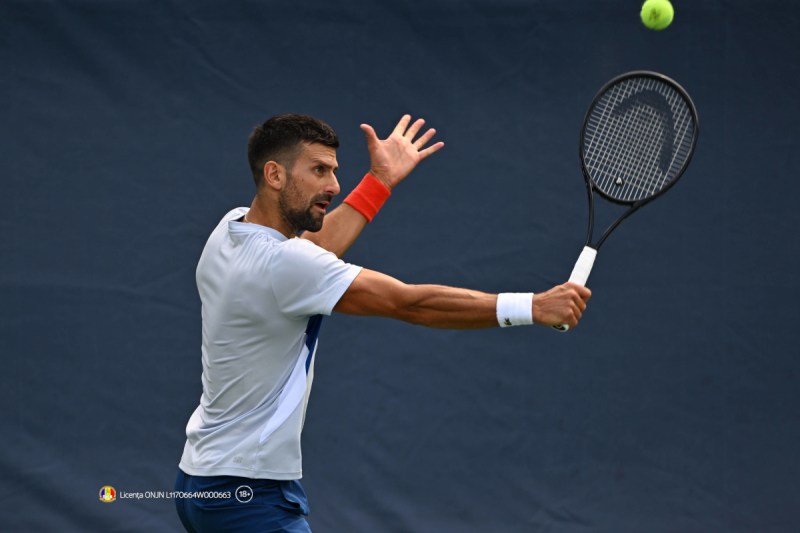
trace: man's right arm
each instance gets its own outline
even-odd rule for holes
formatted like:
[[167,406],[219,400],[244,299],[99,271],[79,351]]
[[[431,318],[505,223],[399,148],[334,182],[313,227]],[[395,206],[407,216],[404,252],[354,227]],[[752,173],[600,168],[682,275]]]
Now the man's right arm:
[[[387,317],[429,327],[453,329],[471,329],[497,327],[497,295],[472,290],[436,285],[410,285],[375,271],[364,269],[354,280],[335,306],[334,311],[355,315]],[[587,288],[568,283],[535,295],[533,299],[532,314],[535,323],[546,325],[568,324],[573,329],[577,324],[592,293]]]

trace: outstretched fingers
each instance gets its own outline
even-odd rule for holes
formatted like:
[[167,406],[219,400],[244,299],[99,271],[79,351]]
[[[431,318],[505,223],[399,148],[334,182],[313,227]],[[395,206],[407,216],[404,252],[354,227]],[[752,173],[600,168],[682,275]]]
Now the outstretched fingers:
[[408,127],[412,117],[408,114],[404,114],[394,129],[392,134],[396,134],[402,136]]
[[420,156],[420,160],[424,159],[428,157],[439,150],[444,146],[444,142],[440,141],[425,149],[418,152]]
[[[423,118],[418,118],[412,123],[412,118],[410,114],[405,114],[399,121],[391,134],[401,136],[407,140],[414,148],[418,152],[420,159],[424,159],[439,150],[444,146],[444,142],[438,142],[426,148],[424,148],[431,140],[436,133],[435,129],[431,128],[418,138],[414,140],[426,122]],[[362,125],[362,129],[368,134],[368,142],[378,142],[379,140],[373,129],[366,125]]]
[[418,133],[422,127],[425,123],[425,119],[419,118],[411,125],[405,133],[404,137],[410,141],[413,141],[414,138]]
[[391,189],[404,179],[417,165],[421,161],[439,150],[444,146],[444,142],[437,142],[429,146],[437,130],[431,128],[423,131],[425,120],[421,118],[412,121],[411,114],[405,114],[399,121],[391,134],[385,139],[379,138],[373,127],[367,124],[361,124],[360,129],[364,132],[370,157],[372,174],[380,179]]
[[431,139],[435,135],[436,131],[433,127],[429,129],[423,135],[413,142],[413,146],[418,150],[424,147]]

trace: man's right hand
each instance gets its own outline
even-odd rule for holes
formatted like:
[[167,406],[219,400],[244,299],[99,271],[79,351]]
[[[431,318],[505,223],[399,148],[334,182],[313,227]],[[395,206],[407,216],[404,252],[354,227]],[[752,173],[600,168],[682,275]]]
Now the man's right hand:
[[535,294],[533,302],[533,319],[535,323],[548,326],[567,325],[571,328],[575,327],[580,319],[588,301],[591,296],[591,292],[588,288],[572,283],[567,283],[555,287],[545,292]]

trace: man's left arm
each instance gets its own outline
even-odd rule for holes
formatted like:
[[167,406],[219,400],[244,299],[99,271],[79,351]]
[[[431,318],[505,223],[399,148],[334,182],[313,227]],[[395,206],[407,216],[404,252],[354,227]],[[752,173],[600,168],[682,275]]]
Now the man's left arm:
[[438,142],[425,148],[436,132],[434,128],[429,129],[415,141],[414,139],[425,123],[424,119],[418,119],[411,124],[411,115],[404,115],[400,120],[388,138],[381,140],[370,125],[364,124],[360,126],[365,135],[371,164],[369,173],[344,202],[325,216],[322,228],[316,232],[306,232],[300,237],[310,241],[340,257],[346,252],[389,195],[394,187],[406,178],[420,162],[443,147],[444,142]]

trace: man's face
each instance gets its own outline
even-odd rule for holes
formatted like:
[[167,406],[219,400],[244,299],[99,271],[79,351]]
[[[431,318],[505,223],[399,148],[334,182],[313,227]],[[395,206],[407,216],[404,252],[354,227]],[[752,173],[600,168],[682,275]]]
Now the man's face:
[[286,186],[280,191],[279,202],[282,216],[294,233],[305,231],[317,232],[321,229],[326,211],[333,197],[339,193],[340,189],[335,173],[338,169],[335,149],[324,145],[303,143],[291,169],[286,168]]

